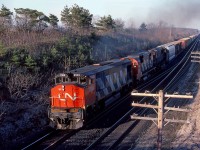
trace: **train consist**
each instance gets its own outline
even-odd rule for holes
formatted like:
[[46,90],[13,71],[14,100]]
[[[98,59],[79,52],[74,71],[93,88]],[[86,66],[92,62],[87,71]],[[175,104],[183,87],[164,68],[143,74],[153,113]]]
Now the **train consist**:
[[141,80],[145,81],[149,76],[153,72],[154,72],[158,69],[162,68],[169,63],[187,47],[193,42],[197,35],[196,35],[181,39],[180,40],[162,45],[147,51],[143,52],[130,56],[125,57],[120,59],[116,59],[80,68],[64,73],[58,74],[55,78],[55,86],[51,90],[51,106],[49,111],[50,125],[51,127],[59,129],[76,129],[82,127],[85,119],[89,116],[94,113],[95,110],[105,107],[105,101],[109,98],[114,94],[122,92],[126,89],[138,84]]

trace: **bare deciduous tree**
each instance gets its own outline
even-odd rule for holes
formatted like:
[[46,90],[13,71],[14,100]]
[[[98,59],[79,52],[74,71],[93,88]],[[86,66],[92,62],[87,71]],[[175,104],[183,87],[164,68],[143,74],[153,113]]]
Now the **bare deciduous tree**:
[[7,82],[7,85],[12,99],[20,99],[25,97],[30,89],[37,86],[40,82],[39,74],[37,74],[37,73],[33,75],[33,74],[21,72],[22,71],[17,70],[16,72],[11,74],[10,77]]

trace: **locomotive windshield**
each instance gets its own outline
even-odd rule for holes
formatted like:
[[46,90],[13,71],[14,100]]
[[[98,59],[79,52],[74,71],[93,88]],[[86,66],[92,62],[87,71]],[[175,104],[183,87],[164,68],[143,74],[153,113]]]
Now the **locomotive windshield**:
[[55,77],[55,84],[66,83],[78,83],[84,85],[86,85],[87,81],[87,77],[85,76],[74,74],[68,73],[70,74],[60,74]]

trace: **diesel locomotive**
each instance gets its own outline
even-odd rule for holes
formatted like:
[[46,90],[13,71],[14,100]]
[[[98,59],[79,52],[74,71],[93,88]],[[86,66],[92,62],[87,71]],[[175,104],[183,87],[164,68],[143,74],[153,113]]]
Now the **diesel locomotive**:
[[113,94],[118,93],[136,85],[141,81],[145,81],[153,71],[164,66],[171,61],[193,42],[198,35],[194,35],[187,38],[184,38],[177,41],[168,43],[157,47],[150,50],[146,51],[119,59],[115,59],[91,65],[76,69],[56,75],[55,80],[55,86],[51,88],[51,106],[49,112],[50,126],[54,128],[61,129],[77,129],[83,126],[84,123],[88,116],[90,116],[95,110],[100,109],[105,107],[106,100],[108,100]]

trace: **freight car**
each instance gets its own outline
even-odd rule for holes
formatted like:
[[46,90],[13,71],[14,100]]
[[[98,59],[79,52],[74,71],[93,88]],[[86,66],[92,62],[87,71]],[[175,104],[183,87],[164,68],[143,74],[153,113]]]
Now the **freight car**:
[[[51,90],[51,106],[49,112],[50,126],[59,129],[76,129],[82,127],[84,123],[84,120],[96,111],[104,108],[106,100],[114,94],[122,92],[131,87],[141,82],[146,80],[150,75],[158,69],[164,68],[164,66],[173,60],[179,54],[183,51],[187,45],[193,41],[188,38],[186,39],[182,39],[178,41],[162,45],[148,51],[142,52],[138,54],[130,56],[125,57],[120,59],[116,59],[80,68],[63,73],[59,74],[55,77],[55,86]],[[195,39],[193,36],[193,40]]]

